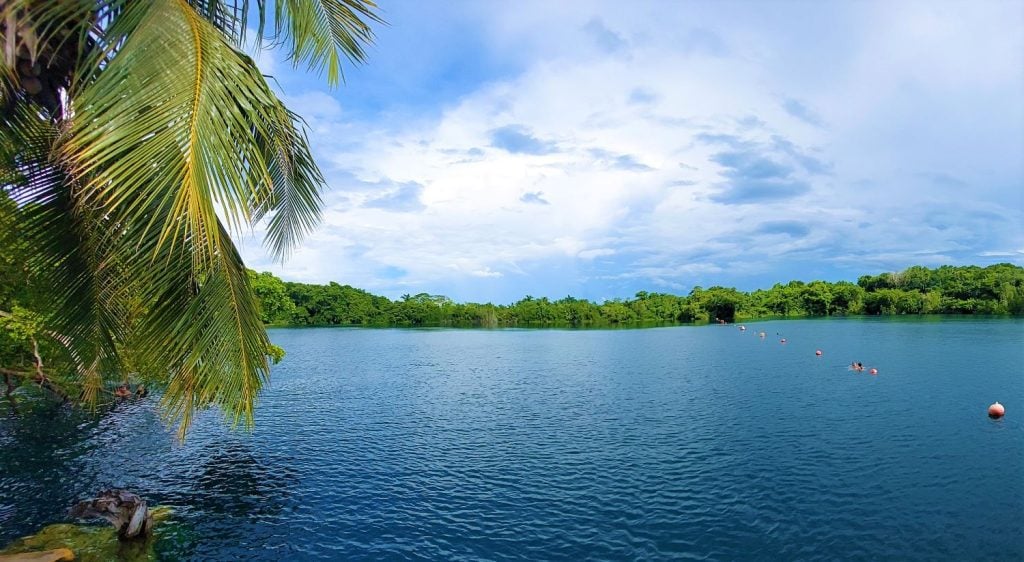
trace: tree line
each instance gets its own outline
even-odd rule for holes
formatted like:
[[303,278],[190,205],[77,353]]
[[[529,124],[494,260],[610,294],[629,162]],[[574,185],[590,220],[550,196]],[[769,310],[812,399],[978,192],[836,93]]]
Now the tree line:
[[333,282],[323,285],[283,281],[268,272],[249,271],[251,285],[259,302],[262,321],[272,325],[311,326],[382,326],[513,327],[600,327],[637,325],[724,322],[772,317],[793,317],[858,315],[953,314],[1024,315],[1024,268],[1006,263],[983,267],[975,266],[909,267],[903,271],[861,276],[856,282],[795,281],[749,292],[721,286],[695,287],[686,295],[640,291],[632,299],[615,299],[599,303],[568,296],[557,300],[527,296],[509,305],[458,303],[444,296],[422,293],[393,300],[354,287]]

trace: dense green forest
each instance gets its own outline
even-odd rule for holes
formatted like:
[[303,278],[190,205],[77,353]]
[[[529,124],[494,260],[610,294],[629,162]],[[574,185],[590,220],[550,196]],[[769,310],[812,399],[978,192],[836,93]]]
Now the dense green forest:
[[260,302],[263,322],[278,325],[416,326],[493,327],[565,326],[570,327],[689,323],[747,320],[756,318],[849,315],[952,314],[1024,315],[1024,268],[1010,264],[998,264],[983,268],[976,266],[911,267],[901,272],[861,276],[857,282],[795,281],[748,293],[725,287],[695,288],[686,296],[639,291],[632,299],[606,301],[600,304],[568,296],[557,300],[527,296],[511,305],[457,303],[444,296],[427,294],[407,295],[395,301],[350,286],[333,283],[322,285],[285,282],[269,273],[250,272],[250,280]]

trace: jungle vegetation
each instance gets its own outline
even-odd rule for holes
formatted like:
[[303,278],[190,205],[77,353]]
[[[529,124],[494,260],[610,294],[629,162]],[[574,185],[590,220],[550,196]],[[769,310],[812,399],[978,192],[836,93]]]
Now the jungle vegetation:
[[568,296],[557,300],[527,296],[511,305],[456,303],[447,297],[422,293],[391,300],[350,286],[333,283],[321,285],[286,282],[267,272],[249,272],[250,281],[258,297],[262,321],[273,325],[368,326],[532,327],[598,327],[654,324],[705,323],[720,320],[728,322],[761,318],[854,315],[950,314],[1024,315],[1024,268],[1006,263],[983,267],[973,266],[911,267],[901,272],[861,276],[856,282],[794,281],[750,292],[724,287],[695,287],[686,295],[639,291],[632,299],[618,299],[597,303]]

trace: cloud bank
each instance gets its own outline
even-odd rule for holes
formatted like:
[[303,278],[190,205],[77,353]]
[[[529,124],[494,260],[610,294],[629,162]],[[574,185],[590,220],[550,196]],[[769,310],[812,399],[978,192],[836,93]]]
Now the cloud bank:
[[[426,61],[409,85],[386,73],[372,95],[363,90],[329,92],[316,80],[289,74],[286,62],[272,62],[292,107],[308,118],[314,150],[329,183],[323,224],[287,264],[273,264],[259,246],[259,231],[241,242],[247,264],[294,280],[347,283],[393,297],[414,290],[446,294],[459,300],[513,301],[525,294],[601,299],[628,296],[639,290],[687,291],[694,286],[721,283],[750,289],[792,279],[852,279],[861,274],[924,265],[1024,261],[1024,161],[1024,15],[1010,3],[851,3],[839,5],[752,4],[741,15],[718,3],[640,3],[624,15],[612,3],[529,3],[521,4],[467,3],[430,8],[400,3],[381,38],[380,74],[406,60]],[[437,51],[407,38],[434,23],[473,30],[456,46],[440,43]]]

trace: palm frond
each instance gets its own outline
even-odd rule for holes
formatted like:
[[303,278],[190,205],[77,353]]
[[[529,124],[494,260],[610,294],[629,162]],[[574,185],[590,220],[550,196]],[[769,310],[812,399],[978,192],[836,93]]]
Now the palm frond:
[[275,211],[269,222],[265,241],[272,253],[283,261],[290,253],[319,222],[321,205],[320,190],[324,180],[311,155],[305,133],[293,125],[300,119],[280,103],[276,107],[275,135],[258,139],[262,144],[273,185],[271,197],[254,203],[255,214],[254,219],[259,220],[265,213]]
[[[239,48],[243,45],[247,29],[249,2],[245,0],[240,1],[230,0],[188,0],[193,9]],[[258,0],[262,11],[263,0]]]
[[[243,263],[229,235],[270,216],[266,243],[276,256],[284,258],[319,220],[323,177],[314,163],[300,119],[279,101],[252,60],[242,52],[250,6],[248,0],[8,0],[0,5],[0,188],[18,202],[33,268],[50,298],[47,319],[74,360],[85,399],[94,401],[106,377],[122,376],[129,365],[152,370],[165,385],[164,411],[186,431],[196,409],[219,406],[233,423],[252,424],[254,404],[269,374],[267,354],[270,347]],[[326,73],[331,84],[340,81],[343,61],[361,62],[373,34],[367,22],[381,22],[372,0],[277,0],[273,10],[274,40],[288,46],[291,59]],[[271,11],[266,0],[255,0],[260,36]]]
[[274,30],[269,38],[274,45],[286,45],[289,55],[296,65],[304,63],[317,72],[326,72],[329,83],[334,85],[344,78],[342,63],[346,60],[352,63],[363,63],[366,57],[365,48],[375,39],[370,23],[385,24],[378,13],[379,9],[374,0],[275,0],[272,14],[267,0],[255,0],[255,10],[250,10],[250,0],[187,0],[194,10],[228,38],[238,48],[244,47],[247,36],[253,31],[248,28],[250,11],[258,18],[255,36],[257,46],[261,47],[268,18],[273,20]]
[[167,411],[187,428],[193,409],[217,404],[237,422],[252,423],[252,407],[268,372],[266,353],[269,346],[242,263],[218,214],[219,209],[230,227],[238,230],[267,209],[276,211],[272,222],[281,233],[282,252],[318,217],[320,179],[303,137],[250,59],[236,50],[218,31],[183,0],[158,0],[129,5],[108,32],[109,41],[121,45],[102,72],[74,96],[75,120],[64,152],[84,184],[85,205],[98,211],[124,235],[106,240],[140,280],[143,302],[152,303],[143,326],[134,338],[138,347],[153,351],[147,362],[169,366],[171,372],[165,396]]
[[116,261],[103,253],[104,246],[102,239],[108,236],[100,219],[76,201],[75,181],[56,157],[58,131],[53,123],[40,119],[30,104],[23,104],[3,116],[3,132],[0,138],[0,176],[4,190],[20,204],[20,235],[31,242],[23,250],[28,269],[34,273],[34,283],[46,296],[45,314],[48,327],[69,353],[88,402],[95,402],[95,388],[102,384],[103,373],[116,372],[117,355],[114,343],[121,332],[111,278]]
[[82,178],[88,177],[89,197],[99,208],[134,215],[154,203],[159,211],[151,217],[163,241],[190,239],[205,242],[196,246],[198,261],[209,263],[219,242],[215,209],[222,208],[233,230],[250,221],[249,200],[273,189],[268,167],[255,137],[269,135],[275,97],[249,59],[234,49],[212,25],[197,15],[184,0],[155,0],[150,3],[132,3],[108,31],[109,42],[122,45],[103,72],[74,97],[76,116],[68,148]]
[[[171,366],[163,398],[164,410],[172,420],[180,422],[179,428],[183,436],[195,410],[211,406],[219,406],[233,424],[252,425],[255,402],[269,375],[267,356],[270,343],[258,315],[258,306],[250,288],[244,264],[224,230],[219,238],[226,243],[217,253],[219,259],[214,267],[198,272],[182,268],[153,268],[145,279],[147,301],[154,303],[134,339],[146,363]],[[165,246],[160,261],[169,263],[187,262],[191,250],[186,243],[173,247]]]
[[373,42],[374,34],[369,22],[383,24],[383,20],[375,11],[378,5],[372,0],[277,0],[275,7],[275,29],[277,37],[289,43],[290,57],[297,64],[305,62],[312,71],[326,72],[328,82],[333,85],[343,79],[342,61],[347,60],[352,63],[363,63],[366,57],[365,46]]

